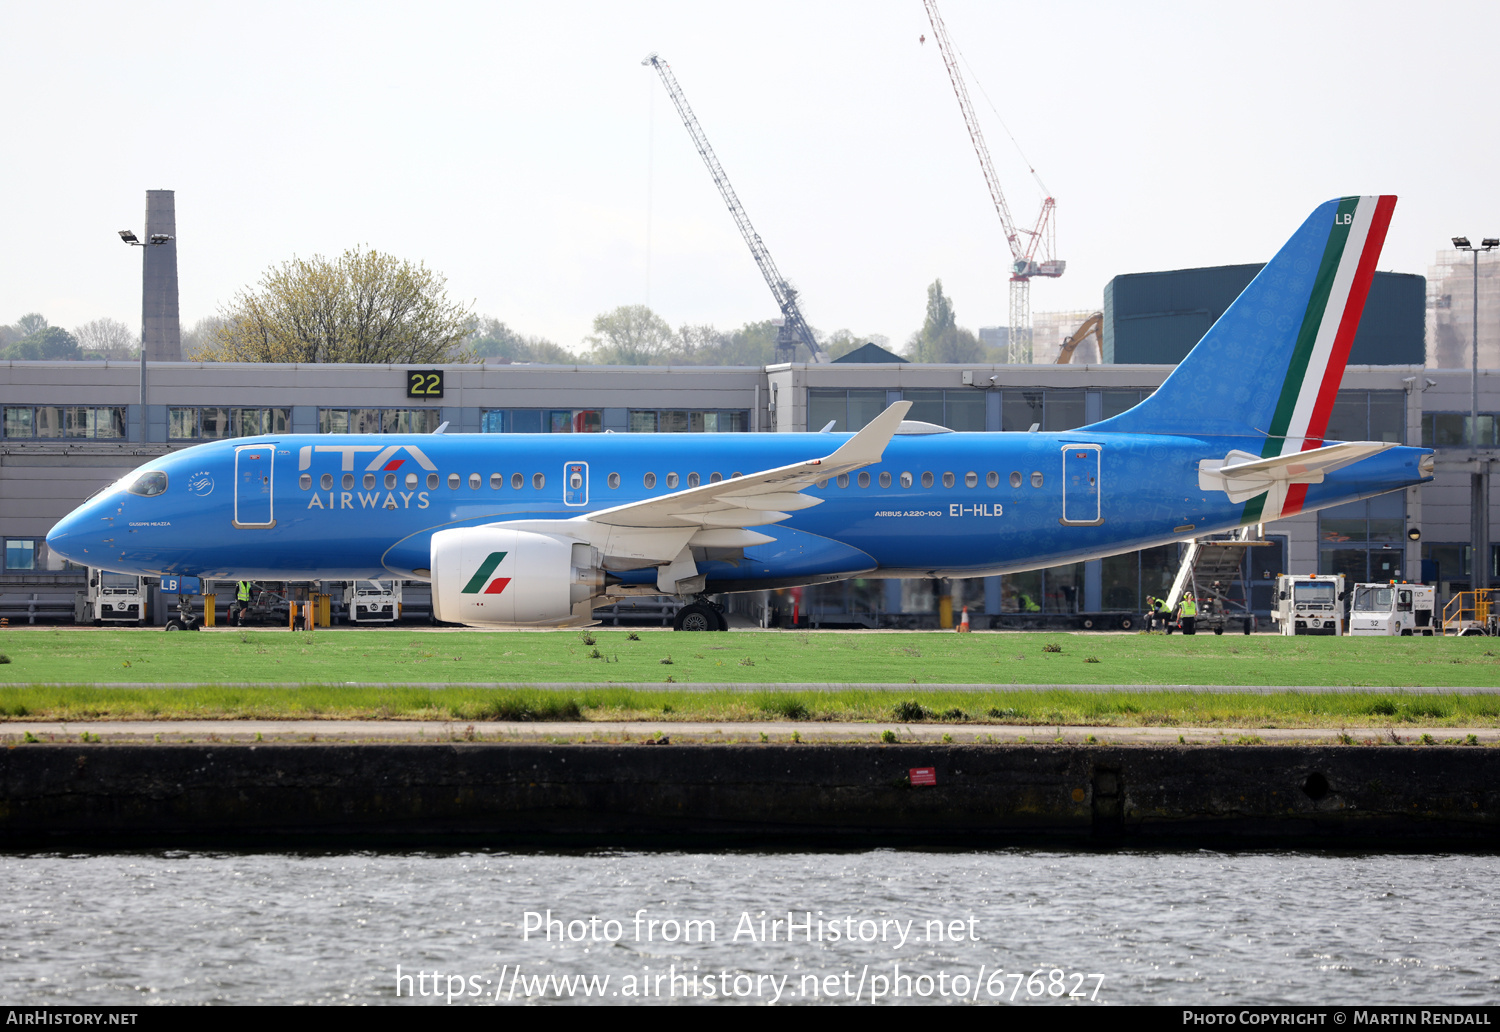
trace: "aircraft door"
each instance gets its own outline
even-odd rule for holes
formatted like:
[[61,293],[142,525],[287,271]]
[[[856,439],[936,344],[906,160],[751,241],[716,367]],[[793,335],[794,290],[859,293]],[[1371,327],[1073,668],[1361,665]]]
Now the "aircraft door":
[[245,529],[258,529],[269,528],[275,525],[272,493],[275,446],[268,444],[246,446],[236,449],[235,466],[234,527]]
[[1063,448],[1063,512],[1060,522],[1065,525],[1094,526],[1102,524],[1100,473],[1101,461],[1101,446],[1092,444],[1072,444]]
[[564,504],[568,506],[586,506],[588,502],[588,464],[584,462],[567,462],[564,469]]

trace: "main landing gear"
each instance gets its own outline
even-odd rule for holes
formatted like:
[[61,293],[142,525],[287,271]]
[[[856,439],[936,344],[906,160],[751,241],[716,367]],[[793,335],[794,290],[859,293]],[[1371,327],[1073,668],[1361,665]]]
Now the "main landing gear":
[[677,631],[728,631],[727,620],[719,606],[700,596],[692,603],[681,608],[674,619],[673,628]]

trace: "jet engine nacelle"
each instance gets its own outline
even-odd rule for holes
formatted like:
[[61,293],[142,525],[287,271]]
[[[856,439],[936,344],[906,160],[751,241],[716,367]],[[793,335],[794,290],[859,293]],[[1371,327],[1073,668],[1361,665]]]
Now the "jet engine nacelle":
[[592,598],[604,594],[605,577],[600,553],[590,545],[547,534],[507,529],[502,526],[454,529],[437,532],[431,539],[431,591],[434,616],[440,621],[467,625],[528,627],[577,625],[592,622]]

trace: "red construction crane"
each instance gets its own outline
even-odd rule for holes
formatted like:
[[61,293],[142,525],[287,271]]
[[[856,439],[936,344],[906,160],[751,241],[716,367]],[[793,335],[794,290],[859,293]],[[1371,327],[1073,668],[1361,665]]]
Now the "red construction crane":
[[1055,278],[1063,274],[1066,262],[1053,258],[1055,229],[1052,218],[1056,203],[1050,195],[1045,197],[1034,225],[1031,229],[1016,227],[991,161],[947,32],[934,0],[923,1],[984,177],[1012,254],[1008,337],[1010,362],[1024,363],[1032,361],[1031,347],[1032,327],[1029,293],[1030,279],[1035,276]]

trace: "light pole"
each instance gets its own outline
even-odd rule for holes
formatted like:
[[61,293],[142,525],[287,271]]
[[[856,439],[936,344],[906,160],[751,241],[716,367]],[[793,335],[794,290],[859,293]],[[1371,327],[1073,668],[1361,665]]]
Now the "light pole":
[[[147,406],[146,324],[147,320],[146,306],[145,271],[143,260],[143,285],[142,316],[140,342],[140,441],[145,443],[148,435]],[[150,235],[147,242],[139,240],[131,229],[117,231],[120,237],[128,246],[146,248],[150,246],[162,246],[174,238],[168,234],[156,233]]]
[[1473,253],[1471,401],[1471,415],[1468,432],[1473,468],[1471,475],[1471,553],[1472,585],[1475,590],[1488,588],[1490,575],[1488,493],[1489,486],[1488,459],[1481,462],[1479,455],[1478,432],[1478,396],[1477,385],[1478,361],[1478,255],[1500,246],[1500,238],[1484,238],[1478,247],[1472,246],[1467,236],[1452,237],[1454,249]]

